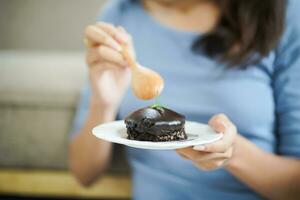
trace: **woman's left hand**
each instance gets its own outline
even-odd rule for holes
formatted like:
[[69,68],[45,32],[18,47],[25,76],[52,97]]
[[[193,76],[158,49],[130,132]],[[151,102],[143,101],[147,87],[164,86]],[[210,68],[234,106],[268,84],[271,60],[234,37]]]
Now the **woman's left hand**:
[[237,135],[237,130],[234,124],[230,121],[226,115],[222,114],[214,115],[209,122],[209,124],[215,131],[219,133],[223,133],[224,135],[222,139],[216,142],[210,144],[204,145],[185,148],[176,150],[178,154],[180,154],[183,158],[191,160],[195,165],[201,169],[208,171],[217,169],[222,167],[233,157]]

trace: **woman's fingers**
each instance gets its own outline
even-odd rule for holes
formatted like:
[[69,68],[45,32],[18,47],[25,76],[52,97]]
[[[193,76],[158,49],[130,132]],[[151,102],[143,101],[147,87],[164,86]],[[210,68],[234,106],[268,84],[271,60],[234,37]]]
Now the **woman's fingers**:
[[[98,22],[96,25],[88,26],[85,31],[86,35],[85,43],[90,51],[91,48],[93,50],[88,52],[92,54],[87,56],[87,62],[89,65],[99,61],[111,62],[122,66],[126,66],[128,65],[124,58],[122,54],[122,48],[121,44],[124,43],[129,45],[129,51],[133,58],[135,58],[135,54],[133,48],[130,36],[125,30],[124,28],[120,27],[116,27],[111,24],[103,22]],[[98,53],[97,51],[98,57],[94,52],[94,48],[98,48]]]
[[201,152],[193,150],[192,147],[188,147],[186,148],[176,149],[176,152],[182,156],[187,159],[194,160],[201,154],[208,154],[205,152]]
[[120,44],[123,44],[128,45],[129,49],[129,52],[134,59],[136,58],[135,51],[134,52],[133,42],[131,36],[124,28],[120,26],[116,27],[111,24],[103,22],[99,22],[98,21],[97,26],[108,34]]
[[224,166],[231,157],[233,153],[233,147],[231,147],[224,153],[216,153],[202,152],[196,151],[191,148],[187,148],[181,149],[176,150],[179,155],[184,158],[190,160],[198,167],[204,170],[213,170],[221,167]]
[[228,148],[232,145],[231,138],[228,134],[224,134],[223,138],[220,140],[216,142],[211,143],[211,144],[204,145],[202,149],[196,146],[195,148],[194,146],[194,150],[209,152],[216,153],[222,153],[226,152]]
[[177,149],[176,151],[182,156],[187,159],[193,160],[195,162],[206,162],[210,160],[217,159],[227,159],[231,157],[233,151],[233,147],[231,147],[226,151],[223,153],[214,153],[197,151],[190,147],[189,148]]
[[237,131],[235,126],[225,114],[219,114],[214,116],[210,119],[208,124],[217,132],[222,133],[226,133],[231,132],[229,131],[235,132]]
[[88,50],[86,57],[86,61],[88,65],[89,66],[95,70],[97,71],[97,69],[107,69],[126,68],[127,64],[123,59],[123,57],[116,51],[108,47],[104,46],[101,46],[97,48],[92,48]]
[[114,49],[117,51],[121,52],[122,50],[121,46],[107,33],[100,28],[96,26],[91,25],[87,27],[85,31],[85,35],[88,40],[89,44],[92,46],[101,45],[105,45]]
[[195,162],[196,166],[205,171],[215,170],[222,167],[226,164],[227,160],[225,160],[221,158],[212,160],[206,162],[196,163]]
[[119,27],[117,28],[111,24],[103,22],[98,22],[97,25],[97,27],[101,28],[103,30],[113,38],[119,42],[121,44],[125,43],[125,44],[129,43],[129,39],[130,39],[128,34],[122,30],[125,30],[123,29],[119,29]]
[[132,38],[130,34],[121,26],[119,26],[116,28],[120,31],[121,35],[121,36],[126,37],[123,39],[125,39],[127,43],[132,43]]
[[216,142],[209,144],[186,148],[176,150],[178,154],[187,159],[192,160],[195,165],[204,170],[211,170],[219,168],[225,164],[233,155],[234,143],[237,132],[236,128],[232,122],[223,114],[220,114],[215,116],[210,120],[209,124],[218,132],[224,134],[222,139]]
[[214,116],[209,120],[208,124],[213,128],[214,128],[214,130],[220,133],[225,133],[225,132],[230,125],[230,121],[226,115],[222,114],[219,114]]
[[235,139],[236,133],[236,128],[227,117],[227,116],[223,114],[221,114],[214,116],[209,122],[210,126],[212,126],[217,132],[222,133],[224,134],[221,140],[218,141],[210,144],[198,146],[194,146],[194,150],[209,152],[219,153],[223,153],[227,151],[232,145]]
[[210,161],[208,160],[221,159],[225,159],[223,160],[229,159],[232,155],[233,151],[233,147],[230,147],[228,150],[223,153],[210,153],[206,152],[206,154],[199,154],[196,156],[195,161],[200,163]]
[[87,62],[89,66],[91,66],[96,63],[101,62],[109,62],[113,64],[122,66],[123,67],[127,66],[127,62],[126,62],[121,54],[113,49],[110,48],[106,46],[102,45],[102,46],[91,48],[88,51],[86,57],[86,62]]
[[115,50],[103,45],[98,48],[98,50],[99,54],[102,60],[106,61],[107,62],[111,62],[119,65],[124,67],[127,66],[127,63],[121,53],[116,51]]
[[136,56],[134,48],[133,41],[131,36],[123,27],[119,26],[118,29],[119,31],[125,35],[126,35],[128,43],[126,44],[130,44],[129,47],[129,52],[134,60],[136,57]]
[[94,47],[93,48],[89,48],[87,51],[86,58],[86,63],[90,66],[91,66],[95,63],[100,61],[100,57],[99,55],[98,48]]

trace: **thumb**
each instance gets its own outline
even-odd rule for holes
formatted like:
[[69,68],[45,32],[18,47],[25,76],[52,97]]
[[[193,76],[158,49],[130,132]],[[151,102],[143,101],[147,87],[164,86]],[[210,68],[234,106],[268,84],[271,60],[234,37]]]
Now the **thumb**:
[[226,115],[222,114],[218,114],[218,115],[213,116],[210,120],[208,124],[217,132],[220,133],[225,133],[229,126],[230,122]]

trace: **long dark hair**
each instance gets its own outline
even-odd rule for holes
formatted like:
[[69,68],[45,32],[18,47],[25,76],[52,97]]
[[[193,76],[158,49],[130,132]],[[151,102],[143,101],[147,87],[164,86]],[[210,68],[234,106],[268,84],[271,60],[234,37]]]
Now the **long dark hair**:
[[211,32],[201,37],[195,41],[192,48],[194,52],[203,53],[212,58],[227,64],[232,67],[237,66],[245,67],[251,64],[259,62],[263,57],[267,56],[272,49],[275,48],[284,30],[285,14],[287,0],[217,0],[215,1],[221,10],[221,17],[215,29]]

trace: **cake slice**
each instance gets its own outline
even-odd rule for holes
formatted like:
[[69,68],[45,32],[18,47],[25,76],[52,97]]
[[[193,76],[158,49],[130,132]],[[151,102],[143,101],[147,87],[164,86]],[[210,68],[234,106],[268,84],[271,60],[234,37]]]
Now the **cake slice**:
[[185,117],[178,113],[169,109],[159,106],[154,106],[152,107],[148,107],[140,109],[134,112],[129,114],[125,119],[126,128],[127,128],[128,139],[134,140],[159,142],[162,141],[174,141],[188,139],[184,129],[185,123]]

